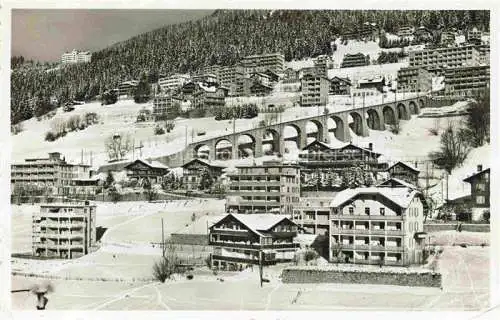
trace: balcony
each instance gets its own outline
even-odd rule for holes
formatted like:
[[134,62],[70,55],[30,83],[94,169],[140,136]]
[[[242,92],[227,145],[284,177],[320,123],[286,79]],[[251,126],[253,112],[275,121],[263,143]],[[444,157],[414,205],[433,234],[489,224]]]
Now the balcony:
[[400,216],[392,216],[384,215],[386,216],[376,215],[343,215],[333,214],[331,219],[334,220],[349,220],[349,221],[353,220],[362,221],[366,220],[379,221],[389,220],[394,221],[402,221],[404,217]]
[[211,235],[216,235],[214,234],[221,235],[236,236],[241,237],[245,237],[245,238],[249,236],[249,234],[248,230],[241,229],[241,230],[225,228],[215,228],[215,226],[212,230]]
[[[253,259],[237,257],[218,255],[213,254],[211,259],[217,260],[240,263],[253,264],[258,264],[258,259]],[[264,260],[262,265],[270,265],[275,264],[275,261]]]
[[231,248],[252,249],[256,250],[265,249],[291,249],[298,248],[300,244],[296,243],[289,243],[271,244],[263,245],[256,243],[251,244],[241,243],[227,242],[215,241],[211,241],[208,243],[212,246],[217,246]]
[[[340,244],[341,251],[342,250],[349,250],[370,251],[391,252],[400,252],[404,251],[404,248],[400,246],[387,246],[379,245],[359,244],[355,244],[351,243],[349,244]],[[334,244],[332,245],[336,245],[338,244]]]
[[56,233],[40,233],[39,236],[41,238],[60,239],[68,239],[73,238],[71,239],[78,238],[83,238],[84,235],[80,233],[77,234],[65,233],[60,234]]

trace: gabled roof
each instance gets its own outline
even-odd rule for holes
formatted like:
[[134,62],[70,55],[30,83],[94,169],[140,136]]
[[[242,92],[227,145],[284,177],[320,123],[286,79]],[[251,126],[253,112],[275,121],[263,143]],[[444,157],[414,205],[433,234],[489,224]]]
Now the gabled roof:
[[363,148],[353,144],[350,142],[344,146],[338,149],[338,150],[353,149],[353,148],[356,149],[370,153],[377,156],[377,157],[381,156],[381,154],[369,149]]
[[347,84],[351,85],[351,81],[345,78],[337,77],[339,76],[335,76],[331,78],[330,81],[334,81],[332,80],[337,79],[340,81],[346,82]]
[[406,163],[399,161],[397,162],[390,166],[387,170],[388,171],[392,168],[399,164],[400,164],[405,167],[414,172],[418,173],[421,171],[412,166]]
[[471,183],[473,179],[474,180],[477,177],[484,174],[485,173],[490,172],[490,168],[483,170],[472,175],[463,180],[465,182]]
[[206,166],[214,168],[218,168],[222,169],[226,168],[224,166],[220,166],[211,164],[208,162],[198,158],[196,158],[180,166],[184,168],[193,163],[199,163]]
[[125,166],[125,168],[127,168],[135,164],[136,163],[141,163],[151,168],[157,169],[161,169],[168,170],[169,168],[169,167],[164,165],[161,163],[157,161],[149,161],[141,159],[138,159]]
[[330,207],[338,207],[342,205],[355,197],[359,195],[365,194],[369,194],[374,195],[378,194],[384,197],[390,201],[402,208],[407,208],[414,197],[422,194],[415,190],[404,188],[397,188],[375,187],[361,187],[363,188],[347,189],[342,191],[338,193],[335,197],[330,203]]
[[333,150],[330,146],[318,140],[314,140],[303,148],[302,149],[302,150],[306,150],[312,146],[314,145],[318,145],[324,149]]
[[285,220],[287,220],[293,223],[287,216],[276,214],[233,214],[231,213],[226,216],[217,222],[217,223],[230,216],[234,217],[237,220],[244,225],[253,232],[260,236],[264,236],[261,232],[266,232],[278,224]]
[[406,187],[411,189],[418,190],[418,188],[414,185],[403,180],[396,178],[390,178],[375,186],[380,187],[393,187],[391,188],[398,187]]

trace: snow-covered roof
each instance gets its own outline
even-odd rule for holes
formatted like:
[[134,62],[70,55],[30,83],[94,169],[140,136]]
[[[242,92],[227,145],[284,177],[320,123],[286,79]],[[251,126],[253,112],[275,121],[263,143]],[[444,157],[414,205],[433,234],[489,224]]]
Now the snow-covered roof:
[[374,187],[361,187],[363,188],[347,189],[342,191],[338,193],[335,197],[330,203],[330,207],[338,207],[357,196],[363,194],[379,194],[393,202],[397,205],[402,208],[407,208],[412,200],[419,192],[415,190],[404,188],[396,188]]
[[169,167],[157,161],[148,160],[142,159],[137,159],[125,167],[128,167],[132,165],[133,163],[140,162],[152,168],[161,169],[169,169]]
[[[285,215],[273,214],[232,214],[232,213],[228,215],[233,217],[237,220],[243,224],[256,234],[263,236],[264,235],[258,231],[266,231],[282,221],[289,218]],[[226,215],[225,217],[218,221],[218,222],[227,217]]]
[[213,93],[217,91],[217,87],[213,86],[205,86],[203,83],[199,82],[198,84],[200,88],[206,92],[210,92]]
[[485,169],[470,176],[463,180],[463,181],[468,182],[470,183],[475,177],[483,174],[487,172],[490,172],[490,168],[486,168],[488,169]]
[[187,162],[180,167],[185,167],[194,162],[198,162],[207,166],[217,168],[227,168],[224,166],[213,164],[199,158],[194,158],[196,159],[193,159],[188,162]]

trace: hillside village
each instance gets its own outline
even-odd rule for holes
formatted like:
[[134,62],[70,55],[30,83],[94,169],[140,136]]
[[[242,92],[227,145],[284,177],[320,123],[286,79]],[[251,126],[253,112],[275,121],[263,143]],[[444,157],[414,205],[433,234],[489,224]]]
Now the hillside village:
[[[302,292],[293,285],[299,283],[339,283],[384,285],[423,287],[430,290],[422,307],[461,309],[444,303],[446,296],[461,278],[453,278],[456,260],[487,265],[490,223],[490,182],[489,101],[490,80],[489,31],[478,26],[434,30],[420,25],[399,25],[388,32],[372,21],[358,21],[358,27],[334,34],[324,52],[293,60],[288,52],[258,52],[244,56],[230,64],[209,64],[190,72],[142,73],[137,77],[122,78],[112,87],[95,89],[95,96],[51,96],[41,113],[12,124],[11,192],[13,235],[13,286],[25,286],[47,277],[62,285],[66,280],[80,280],[91,288],[97,279],[144,284],[175,298],[171,290],[185,274],[190,281],[233,281],[242,287],[258,295],[250,280],[258,276],[261,289],[277,283],[295,297],[289,306],[277,301],[276,308],[293,309]],[[93,64],[94,54],[75,50],[61,55],[61,62],[52,72]],[[71,298],[71,289],[60,295],[55,308],[64,308],[60,300],[82,307]],[[483,291],[466,309],[477,310],[486,307]],[[311,287],[303,301],[316,306],[315,295],[324,294]],[[111,302],[93,308],[123,308]],[[38,110],[41,99],[33,99],[31,109]],[[216,300],[219,308],[233,300]],[[95,275],[81,267],[96,266]],[[186,308],[186,302],[177,301],[179,309]],[[475,281],[481,281],[488,277],[481,273]],[[468,254],[481,256],[473,262]],[[159,287],[170,279],[176,283]],[[393,280],[392,273],[405,280]],[[408,289],[408,298],[416,293]]]

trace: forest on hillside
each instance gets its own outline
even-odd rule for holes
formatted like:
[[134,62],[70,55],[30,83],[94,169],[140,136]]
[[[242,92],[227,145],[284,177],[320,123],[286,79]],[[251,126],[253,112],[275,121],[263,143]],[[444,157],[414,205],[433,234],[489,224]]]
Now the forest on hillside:
[[245,55],[275,52],[283,52],[287,61],[331,53],[330,42],[344,33],[357,31],[364,22],[376,23],[380,29],[389,32],[396,32],[400,26],[424,26],[432,30],[441,30],[445,28],[456,28],[462,30],[475,26],[482,30],[489,31],[489,11],[385,11],[367,10],[363,11],[319,10],[217,10],[212,14],[199,20],[165,27],[137,36],[94,53],[90,63],[65,66],[56,69],[51,65],[30,62],[27,66],[22,57],[12,57],[11,88],[11,122],[14,124],[32,117],[44,114],[57,106],[50,98],[57,98],[58,104],[62,104],[69,100],[88,100],[126,80],[137,79],[144,74],[152,84],[161,75],[177,72],[193,72],[211,64],[232,65]]

